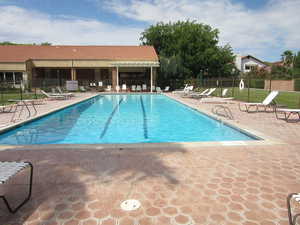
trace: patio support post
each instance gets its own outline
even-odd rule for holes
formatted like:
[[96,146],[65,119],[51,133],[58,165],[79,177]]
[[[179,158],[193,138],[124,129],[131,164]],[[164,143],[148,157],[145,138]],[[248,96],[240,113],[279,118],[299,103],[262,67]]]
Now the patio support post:
[[76,74],[76,69],[75,68],[71,68],[71,80],[76,80],[77,79]]
[[16,85],[15,80],[16,82],[15,77],[15,72],[13,72],[13,84],[15,88],[15,83]]
[[[116,67],[116,84],[117,82],[116,87],[119,87],[119,67]],[[116,88],[117,92],[119,92],[119,88]]]
[[117,82],[117,75],[118,71],[117,73],[117,67],[113,67],[112,70],[112,86],[113,90],[116,90],[116,86],[118,85]]
[[150,70],[150,92],[152,93],[153,79],[153,69],[151,65]]
[[3,73],[3,79],[5,83],[6,80],[6,72]]

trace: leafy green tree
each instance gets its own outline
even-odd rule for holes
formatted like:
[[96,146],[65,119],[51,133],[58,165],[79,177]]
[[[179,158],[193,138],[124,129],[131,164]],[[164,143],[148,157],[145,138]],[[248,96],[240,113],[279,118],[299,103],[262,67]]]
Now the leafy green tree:
[[299,68],[300,70],[300,52],[299,50],[296,56],[295,54],[294,62],[294,66],[295,68]]
[[169,64],[164,63],[165,58],[170,59],[173,65],[175,57],[180,63],[180,71],[172,72],[172,77],[180,78],[184,79],[200,77],[203,75],[214,77],[231,75],[234,67],[234,56],[231,47],[228,45],[224,47],[218,46],[218,35],[219,31],[217,29],[213,29],[208,25],[207,25],[193,21],[179,21],[175,23],[165,23],[161,22],[151,26],[142,33],[140,39],[143,45],[153,45],[160,57],[162,67],[160,72],[170,74],[167,70],[170,69]]
[[43,42],[39,45],[46,46],[51,46],[52,44],[48,42]]
[[293,67],[294,57],[294,55],[292,51],[288,50],[286,50],[286,52],[285,50],[281,56],[285,66],[289,67]]

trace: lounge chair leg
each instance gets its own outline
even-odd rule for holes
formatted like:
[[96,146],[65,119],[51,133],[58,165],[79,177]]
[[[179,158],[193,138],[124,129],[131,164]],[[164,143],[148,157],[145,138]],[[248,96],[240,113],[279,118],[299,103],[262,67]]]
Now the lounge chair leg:
[[292,214],[291,203],[291,199],[292,199],[294,195],[298,195],[298,193],[292,193],[288,195],[287,200],[288,216],[289,220],[289,224],[292,225],[296,225],[293,223],[295,223],[297,218],[300,214],[296,214],[293,218]]
[[4,202],[10,213],[14,214],[15,213],[26,203],[28,202],[31,196],[32,191],[32,187],[33,171],[33,167],[32,163],[28,162],[25,162],[29,164],[30,168],[29,186],[28,196],[25,199],[25,200],[14,209],[9,205],[9,203],[5,197],[6,196],[0,196],[0,198],[2,198]]

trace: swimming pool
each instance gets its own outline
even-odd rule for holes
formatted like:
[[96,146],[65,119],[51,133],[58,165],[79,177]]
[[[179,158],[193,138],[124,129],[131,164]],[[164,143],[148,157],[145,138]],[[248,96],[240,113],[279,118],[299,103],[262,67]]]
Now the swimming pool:
[[26,124],[21,127],[14,129],[0,135],[0,144],[18,145],[41,144],[86,144],[109,143],[138,143],[183,142],[220,141],[234,141],[257,140],[249,135],[211,118],[166,96],[159,94],[121,94],[119,95],[102,95],[98,96],[42,118]]

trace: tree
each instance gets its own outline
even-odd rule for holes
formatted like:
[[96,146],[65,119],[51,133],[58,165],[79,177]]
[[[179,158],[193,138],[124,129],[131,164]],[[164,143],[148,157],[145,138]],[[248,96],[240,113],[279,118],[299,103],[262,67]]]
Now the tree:
[[300,52],[299,50],[296,56],[295,54],[294,63],[294,67],[300,69]]
[[51,46],[52,44],[48,42],[43,42],[39,45],[44,46]]
[[[226,76],[230,75],[234,67],[234,56],[231,47],[228,45],[224,47],[218,46],[218,35],[219,31],[216,29],[212,29],[209,25],[188,21],[179,21],[175,23],[165,23],[161,22],[151,26],[142,33],[140,39],[143,45],[153,45],[160,57],[160,59],[165,58],[171,59],[173,57],[177,58],[177,60],[181,62],[182,69],[181,70],[184,74],[177,72],[176,77],[191,78],[195,78],[199,76],[199,74],[205,74],[211,76]],[[160,69],[166,73],[167,67]],[[161,63],[161,67],[165,67],[166,63]]]
[[288,50],[286,50],[286,52],[285,50],[281,56],[285,66],[289,67],[293,67],[294,57],[294,55],[292,51]]

